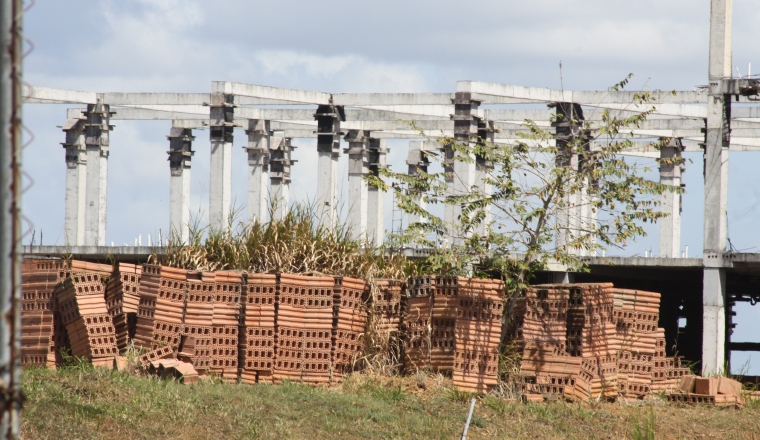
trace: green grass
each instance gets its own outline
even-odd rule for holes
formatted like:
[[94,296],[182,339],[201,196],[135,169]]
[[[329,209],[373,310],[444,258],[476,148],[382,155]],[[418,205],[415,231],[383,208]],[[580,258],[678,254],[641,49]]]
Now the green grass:
[[[427,380],[429,387],[420,390],[414,378],[390,378],[362,375],[351,376],[341,385],[330,388],[291,383],[283,385],[233,385],[210,381],[190,386],[80,365],[57,370],[31,369],[24,372],[23,389],[28,399],[22,413],[22,439],[94,438],[125,439],[166,439],[305,438],[457,438],[461,433],[469,406],[469,394],[449,391],[450,382],[436,375]],[[490,397],[478,399],[467,438],[647,438],[656,431],[658,438],[749,438],[760,429],[760,407],[741,411],[702,407],[673,406],[662,403],[638,405],[612,404],[583,405],[559,402],[527,405]]]

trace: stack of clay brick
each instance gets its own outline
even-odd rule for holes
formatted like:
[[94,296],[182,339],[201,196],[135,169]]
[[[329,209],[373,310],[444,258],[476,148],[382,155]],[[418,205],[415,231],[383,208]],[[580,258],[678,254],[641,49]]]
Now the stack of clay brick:
[[504,286],[500,280],[458,278],[439,278],[440,285],[448,290],[456,290],[453,296],[456,313],[454,329],[454,358],[452,372],[452,380],[458,389],[471,392],[487,393],[498,381],[498,364],[504,303],[502,299]]
[[242,328],[240,332],[239,345],[242,360],[240,378],[242,383],[271,382],[275,356],[276,306],[278,283],[278,277],[274,274],[247,274],[247,281],[244,291]]
[[504,286],[499,280],[486,280],[457,277],[418,277],[409,279],[405,322],[405,365],[408,370],[430,367],[436,372],[449,373],[458,389],[476,392],[486,392],[498,382],[498,360],[503,304],[500,294]]
[[242,274],[237,272],[217,271],[215,275],[213,306],[213,311],[211,323],[211,363],[208,371],[225,380],[231,382],[236,381],[238,376],[238,364],[239,330],[241,299],[243,288]]
[[326,277],[279,274],[278,287],[274,365],[272,377],[275,382],[290,380],[316,384],[330,382],[332,378],[331,358],[333,330],[333,310],[335,281],[333,277]]
[[130,340],[134,339],[136,330],[137,315],[140,296],[139,291],[142,266],[128,263],[119,263],[114,267],[114,271],[106,286],[106,302],[109,314],[112,318],[117,336],[117,346],[121,354],[125,351]]
[[568,333],[567,327],[570,292],[566,285],[540,285],[527,289],[524,297],[518,300],[511,315],[510,336],[522,351],[521,373],[523,385],[523,392],[527,400],[543,400],[543,395],[564,395],[566,387],[573,387],[580,372],[582,358],[570,356],[566,350]]
[[76,272],[72,271],[64,281],[57,285],[55,294],[62,323],[65,327],[71,346],[71,354],[78,357],[84,357],[91,361],[94,365],[111,366],[115,357],[118,353],[115,329],[105,301],[105,285],[101,276],[96,272]]
[[666,357],[664,329],[657,327],[659,319],[660,293],[614,288],[615,319],[620,349],[618,356],[619,394],[626,397],[639,398],[653,392],[669,391],[677,387],[682,376],[690,374],[689,368],[681,368],[679,358]]
[[399,280],[385,279],[375,279],[378,290],[371,301],[371,305],[376,322],[375,325],[376,333],[384,335],[390,335],[398,332],[401,324],[402,310],[402,295],[405,290],[405,283]]
[[335,381],[352,368],[363,347],[363,338],[367,325],[367,310],[365,305],[368,298],[365,282],[363,280],[346,277],[334,277],[332,344],[332,363],[333,377]]
[[407,293],[402,306],[405,312],[404,318],[401,329],[404,339],[404,364],[407,371],[421,370],[431,366],[432,303],[435,292],[435,277],[429,276],[425,277],[415,277],[407,279]]
[[707,404],[717,406],[727,407],[744,408],[745,400],[742,394],[742,384],[735,380],[725,377],[701,377],[690,375],[684,375],[679,379],[679,383],[676,389],[668,395],[668,400],[674,402],[692,404]]
[[666,358],[664,331],[657,327],[659,316],[659,297],[657,293],[617,289],[609,283],[593,284],[547,285],[532,286],[518,302],[513,315],[512,338],[523,348],[522,373],[526,400],[541,401],[548,395],[558,395],[581,400],[621,396],[639,398],[653,391],[666,391],[675,387],[679,378],[689,370],[680,367],[678,358]]
[[63,268],[63,263],[47,260],[25,260],[22,266],[22,280],[21,291],[22,295],[21,308],[21,367],[33,366],[56,366],[56,336],[54,330],[54,318],[55,304],[54,289],[58,282],[59,270]]
[[212,359],[212,324],[216,286],[216,276],[214,272],[193,272],[187,275],[186,305],[183,326],[183,333],[186,337],[187,342],[192,346],[192,353],[187,353],[190,361],[199,374],[204,375],[211,369]]

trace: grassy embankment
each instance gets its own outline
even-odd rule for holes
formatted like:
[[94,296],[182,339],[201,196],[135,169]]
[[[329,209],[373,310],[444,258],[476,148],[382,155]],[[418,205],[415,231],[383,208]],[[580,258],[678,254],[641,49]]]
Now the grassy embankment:
[[[470,396],[450,390],[446,380],[440,377],[427,377],[424,389],[410,378],[372,377],[358,374],[348,378],[343,384],[330,388],[291,384],[281,385],[233,385],[209,381],[191,386],[81,365],[57,370],[31,369],[24,373],[23,388],[28,399],[22,413],[22,439],[85,439],[238,438],[459,438],[465,420]],[[468,438],[679,438],[757,438],[760,432],[760,405],[751,404],[744,410],[678,406],[655,400],[648,402],[577,404],[564,403],[524,404],[487,397],[478,400]]]

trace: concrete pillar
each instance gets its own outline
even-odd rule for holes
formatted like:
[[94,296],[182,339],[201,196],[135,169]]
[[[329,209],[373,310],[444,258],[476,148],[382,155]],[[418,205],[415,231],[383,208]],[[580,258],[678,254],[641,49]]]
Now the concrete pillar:
[[[366,234],[368,240],[376,246],[381,246],[384,242],[385,229],[384,226],[384,192],[376,187],[369,185],[368,190],[367,229]],[[380,176],[380,169],[387,168],[386,159],[387,150],[385,139],[370,139],[369,144],[369,174],[376,176]]]
[[192,147],[192,142],[195,138],[192,134],[192,129],[180,127],[172,127],[168,139],[170,143],[169,155],[170,179],[170,238],[185,243],[189,243],[190,203],[190,197],[191,159],[194,154]]
[[[478,134],[478,121],[477,110],[480,103],[471,99],[471,94],[467,92],[456,92],[454,100],[455,114],[451,117],[454,121],[454,140],[458,143],[471,143]],[[450,146],[444,146],[445,161],[444,168],[447,175],[446,179],[447,187],[447,196],[460,196],[469,194],[475,181],[476,165],[474,159],[470,162],[455,160],[455,153]],[[462,205],[452,205],[446,204],[444,212],[444,219],[450,229],[447,239],[451,245],[461,245],[466,237],[470,234],[471,230],[463,228],[461,223]]]
[[723,367],[726,358],[725,343],[725,318],[726,274],[722,264],[722,254],[725,250],[727,237],[726,212],[728,180],[728,150],[730,142],[730,96],[722,94],[722,82],[731,77],[731,42],[732,0],[711,0],[709,67],[709,93],[707,105],[707,123],[705,152],[704,225],[703,263],[704,267],[703,284],[703,325],[702,370],[703,375],[719,373]]
[[[577,138],[580,134],[580,127],[575,121],[584,120],[582,108],[579,104],[564,102],[559,102],[548,105],[555,108],[557,117],[552,124],[555,128],[555,137],[557,148],[556,167],[568,167],[573,170],[578,170],[580,165]],[[584,214],[588,217],[591,210],[585,212],[584,207],[590,207],[588,196],[584,191],[566,193],[563,199],[564,208],[557,210],[557,229],[555,233],[555,246],[560,247],[567,246],[578,237],[582,229]],[[585,253],[583,250],[568,248],[567,252],[572,255],[581,256]]]
[[318,174],[316,204],[316,214],[320,223],[335,226],[338,220],[337,211],[338,196],[337,185],[337,177],[338,161],[340,153],[340,122],[345,120],[345,115],[342,106],[320,105],[314,116],[318,124],[317,148],[318,154]]
[[248,201],[247,205],[248,215],[248,222],[252,223],[256,221],[263,222],[267,220],[268,202],[269,157],[271,144],[270,121],[251,119],[248,124],[246,132],[248,136],[248,145],[244,148],[248,156]]
[[85,225],[85,245],[94,246],[105,246],[106,242],[107,210],[107,187],[109,144],[109,132],[113,127],[109,125],[110,114],[108,105],[100,104],[89,104],[85,115],[86,119],[85,128],[85,140],[87,153]]
[[66,135],[66,142],[62,144],[66,151],[66,183],[65,206],[65,244],[69,246],[83,246],[85,242],[86,189],[87,177],[87,153],[84,129],[85,121],[78,119],[68,119],[66,123],[62,128]]
[[348,185],[349,190],[348,197],[348,225],[351,229],[354,239],[362,240],[366,238],[368,214],[368,185],[365,179],[369,173],[369,132],[358,130],[349,130],[345,138],[349,144],[349,148],[343,151],[349,155],[348,172]]
[[[659,220],[660,240],[659,238],[660,248],[659,256],[665,258],[676,258],[680,256],[680,241],[682,202],[681,194],[667,191],[661,196],[661,210],[669,215]],[[660,183],[676,187],[681,187],[682,160],[681,155],[683,147],[680,139],[673,138],[661,147],[659,168],[660,174]]]
[[[493,163],[484,156],[476,154],[474,182],[483,198],[490,198],[492,191],[492,187],[487,181],[494,167]],[[489,145],[493,145],[495,128],[494,127],[493,121],[488,121],[482,120],[478,122],[478,147],[485,148]],[[481,223],[475,227],[474,232],[483,238],[487,233],[492,220],[491,206],[488,206],[484,213],[484,217]]]
[[294,148],[291,143],[291,138],[286,138],[282,136],[283,132],[275,132],[270,149],[270,166],[271,194],[270,196],[273,201],[273,218],[278,220],[285,217],[289,208],[289,187],[291,180],[291,166],[295,161],[291,160],[292,152]]
[[[418,176],[421,172],[428,173],[429,159],[425,152],[425,141],[410,141],[409,145],[407,161],[406,162],[408,166],[408,175],[413,177]],[[415,196],[417,204],[422,211],[427,210],[426,201],[423,194],[413,194],[414,190],[410,189],[410,195]],[[420,223],[425,222],[425,218],[420,215],[414,214],[410,214],[408,220],[409,224]]]
[[210,155],[209,208],[209,225],[211,229],[220,230],[228,227],[231,207],[231,161],[234,125],[234,112],[233,95],[215,92],[211,94],[210,119]]

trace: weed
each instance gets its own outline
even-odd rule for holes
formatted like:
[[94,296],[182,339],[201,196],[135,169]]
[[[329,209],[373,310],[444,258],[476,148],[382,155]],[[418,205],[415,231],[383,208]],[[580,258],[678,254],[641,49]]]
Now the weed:
[[653,406],[650,406],[649,414],[642,420],[640,416],[636,418],[631,436],[635,440],[655,440],[656,416],[655,411]]

